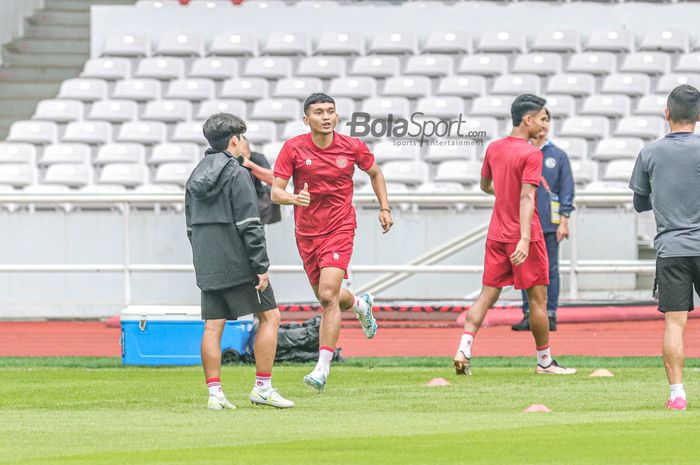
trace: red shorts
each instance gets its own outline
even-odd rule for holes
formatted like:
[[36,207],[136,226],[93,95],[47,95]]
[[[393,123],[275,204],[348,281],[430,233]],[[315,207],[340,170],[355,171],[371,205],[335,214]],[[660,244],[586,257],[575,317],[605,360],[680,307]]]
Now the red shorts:
[[302,237],[296,237],[298,249],[303,262],[304,269],[312,286],[317,285],[320,280],[320,273],[322,268],[330,267],[342,269],[346,271],[345,278],[348,279],[347,271],[352,255],[354,243],[354,229],[350,230],[345,230],[338,231],[322,236],[306,238]]
[[512,285],[517,289],[527,289],[540,285],[549,285],[549,264],[545,241],[530,242],[529,254],[524,263],[516,266],[511,263],[510,256],[515,250],[518,244],[499,242],[487,239],[486,246],[484,266],[483,284],[492,287],[501,288]]

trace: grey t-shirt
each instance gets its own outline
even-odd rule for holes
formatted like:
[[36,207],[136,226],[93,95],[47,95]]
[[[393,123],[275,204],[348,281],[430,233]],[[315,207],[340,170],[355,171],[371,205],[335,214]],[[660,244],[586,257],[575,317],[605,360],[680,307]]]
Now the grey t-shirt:
[[637,158],[629,186],[635,193],[646,196],[650,196],[657,227],[657,233],[654,242],[658,257],[700,256],[700,136],[687,132],[677,132],[668,134],[663,138],[644,147]]

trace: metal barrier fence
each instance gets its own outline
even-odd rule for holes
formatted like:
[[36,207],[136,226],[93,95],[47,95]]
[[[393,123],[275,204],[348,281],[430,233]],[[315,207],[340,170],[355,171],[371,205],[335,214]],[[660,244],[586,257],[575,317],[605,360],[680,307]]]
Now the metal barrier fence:
[[[10,210],[26,207],[32,210],[38,206],[60,208],[69,206],[73,208],[104,206],[117,207],[123,218],[124,250],[122,264],[0,264],[0,273],[27,272],[111,272],[123,274],[123,304],[131,304],[131,272],[193,272],[192,264],[171,265],[143,264],[132,263],[130,253],[131,246],[129,234],[131,209],[136,207],[172,205],[181,205],[185,202],[182,194],[163,193],[151,194],[83,194],[79,193],[41,194],[14,194],[0,193],[0,206],[11,206]],[[569,292],[572,299],[578,298],[578,276],[582,274],[603,273],[629,273],[650,275],[655,273],[655,260],[579,260],[575,241],[571,243],[571,260],[561,260],[560,271],[569,274]],[[475,192],[450,194],[419,194],[403,193],[390,195],[393,204],[434,207],[438,206],[488,207],[493,205],[494,198]],[[382,265],[354,265],[350,271],[354,273],[390,273],[404,277],[424,273],[452,273],[459,274],[483,272],[483,267],[474,265],[442,265],[433,263],[429,260],[424,264]],[[609,207],[631,208],[631,194],[624,192],[607,192],[603,193],[585,193],[577,195],[575,202],[577,208],[598,207]],[[353,199],[357,207],[370,207],[377,204],[374,195],[359,194]],[[295,265],[272,265],[271,271],[277,273],[302,273],[303,267]],[[463,246],[473,244],[476,240],[485,237],[485,230],[483,226],[464,237]],[[571,219],[572,236],[576,234],[577,213]],[[438,261],[442,255],[438,252],[433,258],[432,262]],[[444,245],[443,249],[448,250],[452,242]]]

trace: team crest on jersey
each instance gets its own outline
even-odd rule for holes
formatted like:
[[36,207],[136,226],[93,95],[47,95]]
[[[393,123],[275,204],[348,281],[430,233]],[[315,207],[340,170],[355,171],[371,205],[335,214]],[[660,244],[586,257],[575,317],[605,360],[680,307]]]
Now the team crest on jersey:
[[340,255],[338,253],[334,253],[333,255],[333,259],[337,261],[338,259],[339,261]]
[[345,158],[338,158],[336,161],[337,166],[341,168],[345,167],[347,164],[347,159]]
[[305,163],[307,166],[311,166],[312,164],[312,160],[310,159],[306,159]]
[[544,163],[546,167],[552,169],[556,167],[556,163],[557,164],[555,159],[550,157],[546,157]]

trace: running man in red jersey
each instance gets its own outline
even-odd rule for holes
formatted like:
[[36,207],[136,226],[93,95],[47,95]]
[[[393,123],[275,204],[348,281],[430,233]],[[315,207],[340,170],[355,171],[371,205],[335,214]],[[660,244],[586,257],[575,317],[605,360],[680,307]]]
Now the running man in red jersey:
[[[294,205],[297,246],[311,286],[323,309],[320,333],[320,346],[318,363],[312,372],[303,378],[306,384],[318,391],[324,390],[340,329],[341,319],[340,311],[351,309],[356,313],[366,336],[371,339],[376,334],[377,324],[372,312],[373,296],[366,294],[356,297],[347,289],[341,288],[352,254],[357,223],[353,204],[353,175],[356,165],[368,174],[380,205],[379,220],[384,233],[388,232],[393,224],[383,175],[367,145],[358,139],[342,135],[334,131],[338,121],[334,100],[326,94],[316,93],[308,97],[304,104],[304,123],[309,126],[311,131],[288,140],[283,146],[275,163],[272,196],[273,202],[282,205]],[[286,189],[290,178],[293,178],[294,194],[288,193]]]
[[496,197],[486,243],[483,283],[481,294],[468,312],[463,336],[453,362],[457,374],[466,375],[470,373],[471,350],[473,341],[488,311],[497,301],[503,287],[513,285],[517,289],[526,289],[530,308],[530,327],[536,343],[537,357],[536,374],[576,374],[576,369],[562,367],[552,358],[549,343],[549,326],[546,308],[549,279],[548,258],[536,205],[536,195],[541,177],[543,158],[542,152],[527,141],[540,133],[547,119],[545,107],[546,99],[530,94],[524,94],[516,98],[511,107],[513,127],[511,134],[507,137],[493,142],[488,146],[482,169],[480,185],[483,191]]

